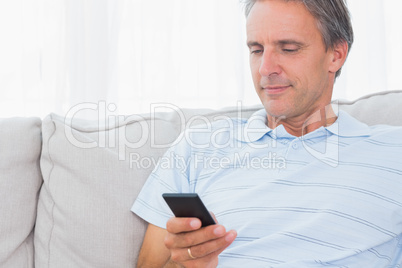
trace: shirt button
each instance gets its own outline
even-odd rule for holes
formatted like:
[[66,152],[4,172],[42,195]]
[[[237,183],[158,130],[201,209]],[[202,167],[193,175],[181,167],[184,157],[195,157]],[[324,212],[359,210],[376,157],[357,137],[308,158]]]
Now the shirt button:
[[294,143],[293,142],[292,147],[293,149],[297,150],[298,148],[298,144]]

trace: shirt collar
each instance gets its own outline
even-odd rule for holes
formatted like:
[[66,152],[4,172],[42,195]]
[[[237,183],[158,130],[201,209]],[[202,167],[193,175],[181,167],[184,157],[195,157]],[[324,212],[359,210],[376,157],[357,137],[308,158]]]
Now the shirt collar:
[[251,115],[249,119],[243,124],[238,127],[242,128],[237,133],[237,140],[248,143],[257,141],[267,134],[273,136],[271,137],[276,138],[273,129],[269,128],[267,122],[268,124],[267,115],[265,109],[261,109]]
[[343,111],[340,110],[338,114],[338,118],[335,123],[328,127],[326,127],[327,130],[333,134],[344,137],[352,137],[369,136],[371,132],[369,126],[359,121],[347,113]]
[[[260,139],[265,135],[269,135],[275,139],[278,137],[282,138],[291,137],[296,137],[286,132],[286,131],[283,125],[279,125],[275,130],[275,131],[267,126],[267,115],[265,109],[261,109],[253,114],[251,116],[245,123],[241,125],[242,130],[238,132],[237,139],[240,141],[248,143],[250,142],[254,142]],[[347,113],[343,111],[337,112],[338,118],[330,127],[320,128],[307,135],[313,137],[315,132],[321,131],[324,129],[329,132],[335,135],[345,137],[349,137],[370,136],[370,128],[365,124],[359,121],[351,116]]]

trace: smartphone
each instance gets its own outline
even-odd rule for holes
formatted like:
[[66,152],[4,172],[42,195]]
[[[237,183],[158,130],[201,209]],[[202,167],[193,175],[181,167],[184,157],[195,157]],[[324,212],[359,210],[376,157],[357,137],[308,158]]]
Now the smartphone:
[[200,219],[202,223],[202,227],[208,226],[216,223],[212,216],[206,208],[199,196],[195,193],[163,193],[162,196],[176,217],[194,217]]

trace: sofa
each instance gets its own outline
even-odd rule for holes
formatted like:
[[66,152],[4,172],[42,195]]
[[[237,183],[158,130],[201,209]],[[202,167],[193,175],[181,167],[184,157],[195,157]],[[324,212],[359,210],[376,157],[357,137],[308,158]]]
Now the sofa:
[[[179,109],[171,105],[161,113],[156,111],[151,113],[125,116],[110,114],[99,120],[79,120],[76,112],[64,116],[51,114],[44,118],[12,118],[0,119],[0,193],[2,201],[0,205],[0,268],[24,268],[37,267],[41,268],[86,267],[135,267],[147,224],[130,211],[131,207],[149,174],[168,147],[171,146],[184,128],[203,129],[211,122],[226,117],[248,117],[263,106],[224,108],[220,110],[196,109]],[[360,120],[370,125],[383,124],[402,126],[402,91],[388,91],[365,96],[354,101],[335,101],[339,108],[348,112]]]

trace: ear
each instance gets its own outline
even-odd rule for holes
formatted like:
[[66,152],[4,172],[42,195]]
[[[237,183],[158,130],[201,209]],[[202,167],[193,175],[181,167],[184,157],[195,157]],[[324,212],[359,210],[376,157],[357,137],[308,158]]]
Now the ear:
[[346,60],[348,53],[348,46],[347,41],[343,40],[339,42],[331,49],[332,51],[330,59],[329,70],[332,73],[336,73],[343,65]]

